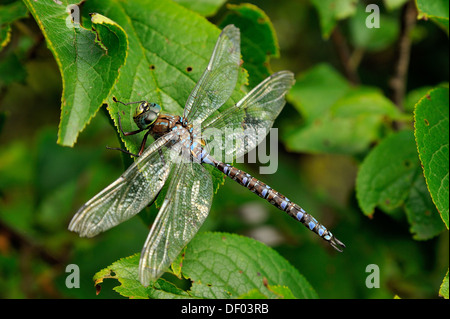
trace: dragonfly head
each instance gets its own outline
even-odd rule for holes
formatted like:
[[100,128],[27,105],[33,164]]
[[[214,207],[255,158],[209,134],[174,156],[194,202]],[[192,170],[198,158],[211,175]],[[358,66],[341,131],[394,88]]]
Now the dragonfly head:
[[137,106],[133,116],[133,118],[136,124],[140,129],[144,129],[148,128],[153,125],[156,120],[161,112],[161,106],[155,103],[151,103],[144,101]]

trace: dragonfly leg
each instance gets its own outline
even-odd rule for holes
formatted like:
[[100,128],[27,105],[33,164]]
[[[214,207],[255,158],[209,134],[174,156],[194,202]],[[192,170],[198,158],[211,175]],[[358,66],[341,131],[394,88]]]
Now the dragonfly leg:
[[[142,140],[140,149],[138,154],[135,154],[123,149],[119,148],[114,148],[107,146],[106,147],[107,149],[114,150],[118,150],[124,153],[137,157],[141,156],[145,148],[146,143],[148,135],[150,132],[151,131],[147,131],[144,136],[143,140]],[[136,134],[142,131],[143,130],[140,130],[132,132],[123,132],[121,125],[120,118],[120,114],[119,117],[119,124],[120,130],[121,130],[123,135],[126,136]]]
[[[138,157],[143,153],[148,135],[151,131],[147,131],[142,141],[139,153],[137,154],[132,153],[126,150],[119,148],[114,148],[107,146],[105,147],[108,149],[113,150],[117,150],[135,157]],[[120,114],[118,111],[118,122],[119,128],[123,136],[128,136],[137,134],[143,131],[142,129],[137,130],[129,132],[124,132],[122,127]],[[114,101],[119,102],[126,105],[126,104],[119,101],[114,98],[113,99]],[[134,103],[136,102],[131,102]],[[131,103],[126,103],[129,104]]]
[[130,155],[135,157],[139,157],[140,156],[139,154],[135,154],[123,149],[119,148],[115,148],[107,146],[105,147],[108,149],[113,150],[117,150]]
[[139,133],[143,131],[144,130],[140,129],[134,131],[128,132],[124,132],[122,128],[121,121],[121,117],[119,111],[118,114],[118,122],[119,128],[121,132],[124,136],[134,135]]
[[138,154],[140,155],[138,156],[142,155],[143,151],[144,151],[148,135],[149,135],[150,131],[150,130],[146,132],[141,143],[141,145],[140,150]]

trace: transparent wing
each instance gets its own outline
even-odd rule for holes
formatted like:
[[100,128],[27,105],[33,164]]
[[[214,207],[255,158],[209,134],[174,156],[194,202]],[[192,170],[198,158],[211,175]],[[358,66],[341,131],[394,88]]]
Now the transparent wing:
[[185,107],[183,116],[192,124],[200,123],[216,110],[228,100],[236,85],[240,60],[240,30],[233,25],[229,25],[223,29],[218,39],[208,65],[195,87],[188,98]]
[[207,216],[211,205],[213,194],[213,188],[210,174],[198,163],[187,162],[189,163],[178,163],[169,187],[167,194],[148,236],[142,251],[139,266],[139,275],[141,283],[145,286],[158,279],[177,256],[185,245],[191,240],[203,223]]
[[81,207],[71,221],[69,225],[69,230],[78,232],[80,236],[87,237],[93,237],[99,233],[111,228],[132,217],[138,213],[156,197],[166,180],[173,165],[172,157],[176,151],[172,143],[176,136],[174,133],[168,133],[154,142],[118,179],[103,190]]
[[227,162],[235,158],[243,155],[258,145],[265,137],[285,104],[285,96],[295,82],[293,73],[286,71],[280,71],[267,78],[252,90],[236,104],[218,115],[217,117],[206,120],[203,124],[203,136],[209,142],[206,147],[208,152],[215,158]]

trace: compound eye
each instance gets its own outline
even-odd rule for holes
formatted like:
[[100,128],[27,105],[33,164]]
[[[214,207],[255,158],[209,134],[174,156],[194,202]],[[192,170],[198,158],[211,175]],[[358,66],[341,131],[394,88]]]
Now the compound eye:
[[145,118],[144,119],[145,123],[147,124],[151,124],[156,121],[156,120],[158,116],[157,114],[153,112],[149,112]]
[[150,103],[150,106],[152,110],[156,113],[162,112],[161,111],[161,106],[155,103]]

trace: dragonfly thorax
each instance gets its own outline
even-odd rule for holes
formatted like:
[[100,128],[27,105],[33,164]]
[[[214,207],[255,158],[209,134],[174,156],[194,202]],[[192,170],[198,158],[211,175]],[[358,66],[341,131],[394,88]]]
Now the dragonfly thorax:
[[161,106],[155,103],[149,103],[146,101],[144,101],[137,106],[133,116],[134,121],[139,128],[143,130],[149,128],[157,119],[161,111]]
[[188,132],[183,126],[182,122],[181,121],[181,117],[168,114],[159,114],[157,118],[148,128],[149,129],[151,134],[155,139],[158,138],[171,131],[177,127],[181,127],[180,130]]

